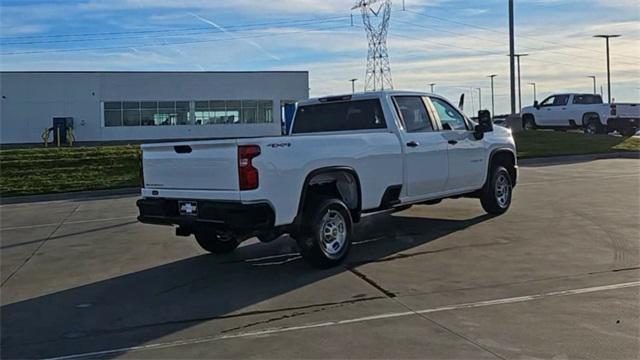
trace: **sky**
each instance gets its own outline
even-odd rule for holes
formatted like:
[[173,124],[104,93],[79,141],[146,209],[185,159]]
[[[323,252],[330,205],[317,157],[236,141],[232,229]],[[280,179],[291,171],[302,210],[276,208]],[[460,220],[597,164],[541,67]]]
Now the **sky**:
[[[0,0],[0,69],[4,71],[46,70],[221,71],[309,70],[311,97],[352,92],[349,79],[357,78],[356,87],[362,91],[368,45],[359,10],[351,10],[356,0],[284,0],[272,1],[238,0]],[[387,41],[394,89],[427,91],[430,83],[436,83],[434,91],[456,102],[461,93],[466,93],[465,111],[471,114],[479,109],[478,93],[482,92],[482,108],[491,108],[491,89],[488,75],[495,74],[495,107],[498,114],[509,113],[508,0],[463,1],[459,0],[404,0],[394,0]],[[592,92],[593,86],[589,76],[595,75],[606,96],[606,57],[604,40],[593,38],[596,33],[622,34],[611,42],[612,96],[619,102],[640,102],[640,2],[633,0],[515,0],[516,52],[530,54],[521,60],[523,107],[533,103],[532,81],[536,83],[538,101],[554,92]]]

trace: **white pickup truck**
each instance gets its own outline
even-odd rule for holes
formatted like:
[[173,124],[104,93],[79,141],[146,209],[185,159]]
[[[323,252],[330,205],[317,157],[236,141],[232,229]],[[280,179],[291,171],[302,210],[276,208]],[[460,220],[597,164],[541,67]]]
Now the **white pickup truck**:
[[624,103],[604,104],[601,96],[596,94],[556,94],[548,97],[540,103],[536,101],[533,106],[522,108],[523,129],[529,130],[540,128],[553,128],[557,129],[582,128],[587,134],[604,134],[612,131],[616,131],[625,136],[633,136],[640,127],[640,104]]
[[352,238],[352,227],[364,214],[404,209],[413,204],[434,204],[447,197],[479,197],[485,211],[502,215],[509,207],[517,176],[515,143],[509,129],[499,127],[493,128],[490,115],[486,110],[479,115],[479,124],[473,123],[446,100],[436,95],[412,92],[386,91],[314,99],[298,103],[289,136],[190,141],[142,145],[142,197],[137,203],[140,213],[138,220],[144,223],[177,226],[175,234],[185,236],[194,235],[201,247],[210,252],[221,253],[233,251],[240,242],[254,236],[267,243],[287,233],[296,239],[303,257],[319,268],[338,265],[348,254]]

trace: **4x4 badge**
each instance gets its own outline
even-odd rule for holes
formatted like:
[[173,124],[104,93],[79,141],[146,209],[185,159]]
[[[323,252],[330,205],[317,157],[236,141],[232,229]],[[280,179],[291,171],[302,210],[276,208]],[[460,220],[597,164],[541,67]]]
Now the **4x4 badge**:
[[273,148],[287,147],[291,147],[291,143],[271,143],[273,144],[269,144],[266,146]]

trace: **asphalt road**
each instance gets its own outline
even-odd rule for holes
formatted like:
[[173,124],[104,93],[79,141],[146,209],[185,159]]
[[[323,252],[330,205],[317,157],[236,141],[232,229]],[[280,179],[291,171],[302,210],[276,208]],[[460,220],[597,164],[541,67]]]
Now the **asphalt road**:
[[196,358],[535,358],[640,359],[640,160],[613,159],[551,166],[523,167],[510,212],[495,219],[484,214],[477,200],[448,200],[437,206],[417,206],[401,213],[368,217],[358,228],[357,242],[344,267],[323,271],[314,270],[299,258],[294,241],[286,237],[268,245],[249,241],[230,256],[212,256],[199,249],[192,239],[175,237],[169,227],[143,225],[136,222],[135,197],[0,206],[1,226],[1,358],[61,357]]

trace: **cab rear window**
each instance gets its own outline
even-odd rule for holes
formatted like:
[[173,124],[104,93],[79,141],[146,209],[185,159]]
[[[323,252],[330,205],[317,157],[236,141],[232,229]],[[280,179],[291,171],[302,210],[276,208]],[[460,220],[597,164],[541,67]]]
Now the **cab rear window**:
[[312,105],[300,106],[296,113],[293,126],[292,133],[296,134],[305,133],[348,131],[360,130],[383,129],[387,128],[380,103],[379,99],[370,99],[364,100],[333,102]]
[[599,95],[592,95],[588,94],[586,95],[575,95],[573,100],[573,104],[602,104],[603,102],[602,97]]

